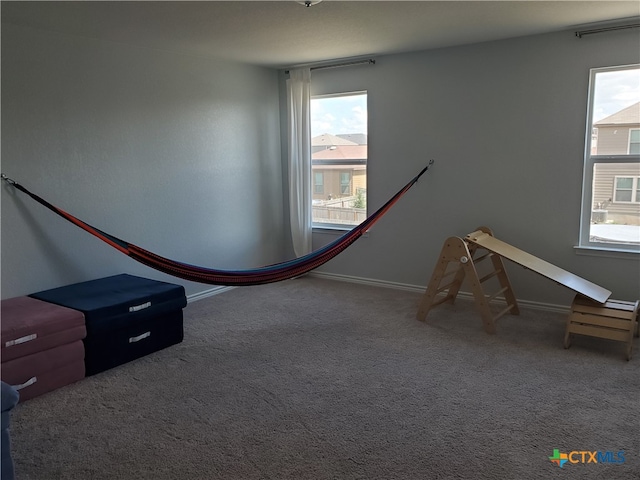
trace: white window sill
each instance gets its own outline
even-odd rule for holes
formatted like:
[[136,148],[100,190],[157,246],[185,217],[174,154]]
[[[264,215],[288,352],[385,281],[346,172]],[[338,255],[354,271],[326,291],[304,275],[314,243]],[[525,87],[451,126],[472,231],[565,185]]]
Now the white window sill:
[[[344,227],[336,225],[328,225],[326,226],[313,226],[312,229],[313,234],[331,235],[336,236],[341,236],[353,229],[355,225],[351,226],[349,225]],[[362,237],[366,237],[370,236],[368,231],[363,233]]]
[[640,251],[621,248],[590,246],[574,246],[575,253],[579,255],[594,256],[610,258],[618,258],[640,260]]

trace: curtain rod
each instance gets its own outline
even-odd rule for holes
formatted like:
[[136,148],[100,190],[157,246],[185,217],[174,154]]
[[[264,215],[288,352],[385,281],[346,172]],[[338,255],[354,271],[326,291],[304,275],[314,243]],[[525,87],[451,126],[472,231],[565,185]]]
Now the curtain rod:
[[[348,62],[340,63],[310,67],[310,71],[325,69],[345,67],[365,64],[369,64],[373,65],[376,63],[375,59],[367,59],[365,60],[354,61]],[[291,71],[289,69],[285,70],[285,74],[287,74]]]
[[633,24],[619,25],[615,26],[605,27],[592,29],[588,30],[576,31],[575,34],[578,38],[582,38],[582,36],[586,35],[618,30],[636,28],[640,27],[640,23],[635,23]]

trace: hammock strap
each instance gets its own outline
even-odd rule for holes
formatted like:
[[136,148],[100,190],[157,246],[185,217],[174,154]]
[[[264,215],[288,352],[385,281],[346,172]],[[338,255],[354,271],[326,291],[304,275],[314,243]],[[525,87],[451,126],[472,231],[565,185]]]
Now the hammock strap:
[[125,254],[128,254],[127,248],[128,243],[112,235],[106,233],[86,223],[74,216],[55,206],[27,189],[17,182],[11,179],[4,174],[0,174],[0,178],[11,185],[18,190],[24,193],[51,211],[100,239]]

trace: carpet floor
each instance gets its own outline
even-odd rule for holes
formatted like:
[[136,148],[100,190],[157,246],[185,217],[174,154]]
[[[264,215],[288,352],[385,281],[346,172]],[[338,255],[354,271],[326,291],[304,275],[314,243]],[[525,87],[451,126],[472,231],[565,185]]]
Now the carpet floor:
[[[189,304],[185,309],[185,340],[179,344],[18,405],[12,416],[11,433],[17,480],[214,479],[463,479],[475,480],[578,479],[637,480],[640,476],[640,352],[626,362],[622,343],[577,336],[569,350],[562,349],[566,315],[524,308],[520,315],[500,318],[496,335],[487,335],[471,302],[461,300],[435,308],[424,323],[414,318],[422,294],[309,277],[264,286],[239,288]],[[553,453],[599,452],[594,455],[574,453],[562,468],[549,461]]]

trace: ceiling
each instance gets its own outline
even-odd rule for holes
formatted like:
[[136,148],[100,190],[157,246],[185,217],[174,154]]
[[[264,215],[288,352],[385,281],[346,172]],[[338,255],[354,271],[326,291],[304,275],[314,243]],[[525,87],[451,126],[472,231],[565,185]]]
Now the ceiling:
[[276,68],[355,57],[414,51],[571,29],[593,23],[621,19],[640,15],[640,1],[580,0],[550,1],[398,1],[326,0],[308,8],[292,0],[270,1],[82,1],[62,2],[2,1],[2,22],[57,32],[204,57],[229,59]]

